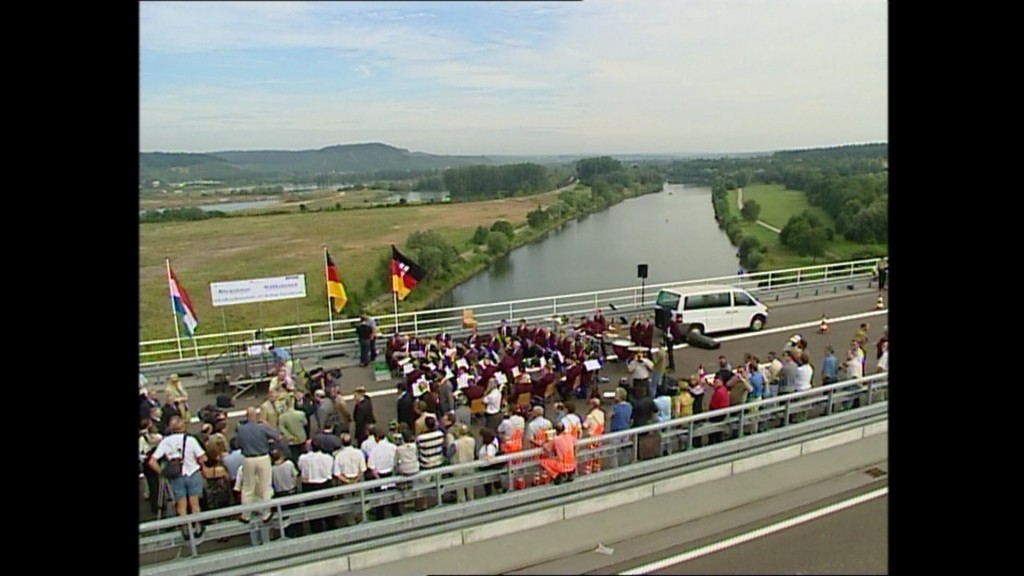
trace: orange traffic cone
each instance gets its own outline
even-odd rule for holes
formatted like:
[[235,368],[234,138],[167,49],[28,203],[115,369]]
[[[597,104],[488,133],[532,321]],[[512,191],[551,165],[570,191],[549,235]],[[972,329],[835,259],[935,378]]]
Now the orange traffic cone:
[[820,323],[818,331],[819,334],[824,334],[828,333],[829,329],[828,321],[826,316],[823,316]]

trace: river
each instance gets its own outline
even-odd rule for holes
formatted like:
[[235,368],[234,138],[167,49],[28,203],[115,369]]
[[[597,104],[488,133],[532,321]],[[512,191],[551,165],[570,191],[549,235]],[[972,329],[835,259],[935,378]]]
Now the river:
[[715,221],[710,188],[667,183],[663,191],[626,200],[605,210],[568,223],[541,240],[518,248],[493,263],[489,268],[453,290],[437,303],[437,307],[453,307],[641,285],[636,265],[648,263],[647,285],[736,274],[739,267],[736,249]]

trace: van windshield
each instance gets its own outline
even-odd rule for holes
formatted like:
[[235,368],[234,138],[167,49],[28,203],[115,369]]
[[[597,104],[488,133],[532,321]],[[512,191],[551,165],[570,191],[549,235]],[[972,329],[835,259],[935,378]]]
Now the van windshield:
[[656,305],[660,307],[674,310],[678,308],[681,297],[679,294],[669,291],[663,290],[659,292],[656,301]]

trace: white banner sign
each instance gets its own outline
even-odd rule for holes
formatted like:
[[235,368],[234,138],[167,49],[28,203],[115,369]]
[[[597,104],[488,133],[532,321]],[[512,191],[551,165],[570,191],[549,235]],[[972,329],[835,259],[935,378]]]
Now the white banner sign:
[[214,307],[289,299],[306,297],[306,290],[304,274],[278,277],[214,283],[210,284],[212,303]]

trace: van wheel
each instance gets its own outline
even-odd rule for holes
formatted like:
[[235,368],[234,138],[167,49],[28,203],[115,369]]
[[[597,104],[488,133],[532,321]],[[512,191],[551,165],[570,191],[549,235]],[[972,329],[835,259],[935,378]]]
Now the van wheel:
[[761,330],[764,328],[765,320],[766,319],[762,316],[759,315],[754,317],[754,318],[751,322],[750,327],[751,331],[755,331],[756,332]]
[[691,324],[689,328],[690,333],[691,332],[696,332],[699,334],[703,334],[704,332],[704,326],[700,324]]

